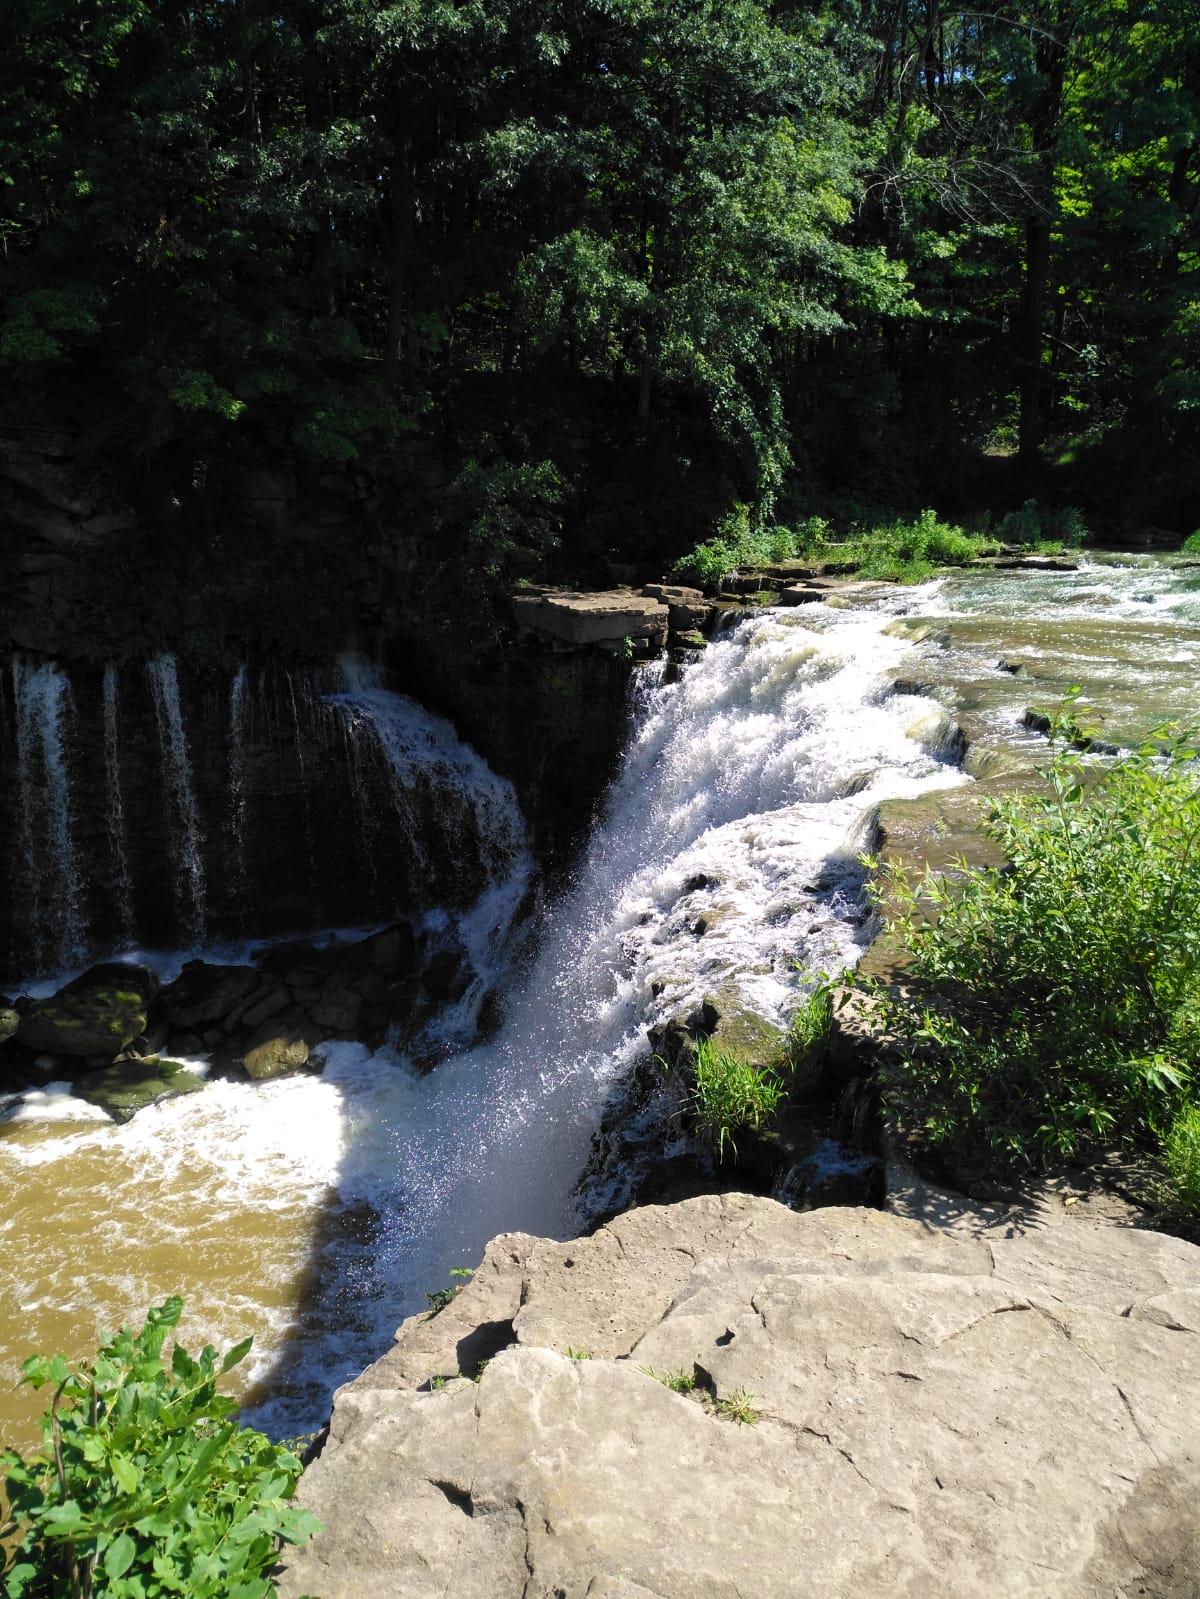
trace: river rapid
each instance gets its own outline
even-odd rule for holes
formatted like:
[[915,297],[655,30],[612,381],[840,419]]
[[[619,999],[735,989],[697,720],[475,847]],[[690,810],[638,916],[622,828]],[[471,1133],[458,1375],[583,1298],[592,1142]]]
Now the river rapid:
[[[1075,573],[956,573],[911,590],[857,585],[820,604],[758,613],[716,638],[672,683],[653,665],[636,682],[625,760],[570,887],[515,944],[503,937],[524,884],[496,875],[495,900],[478,905],[472,958],[505,995],[503,1023],[487,1042],[466,1047],[450,1025],[446,1060],[424,1076],[399,1052],[343,1042],[329,1047],[323,1072],[264,1083],[214,1079],[200,1093],[147,1108],[120,1127],[61,1085],[0,1099],[0,1435],[27,1443],[42,1400],[15,1385],[22,1356],[36,1349],[85,1354],[99,1335],[172,1291],[185,1296],[184,1340],[225,1344],[255,1334],[241,1392],[250,1419],[281,1435],[320,1426],[333,1389],[384,1350],[396,1324],[505,1228],[564,1236],[624,1195],[619,1171],[577,1188],[600,1119],[646,1047],[647,1029],[725,988],[769,1022],[785,1023],[815,974],[853,964],[866,937],[859,851],[879,802],[971,782],[942,710],[962,725],[973,747],[1036,763],[1045,743],[1018,725],[1025,705],[1052,707],[1071,684],[1081,684],[1114,742],[1136,742],[1167,716],[1200,720],[1200,571],[1156,558],[1087,558]],[[374,679],[351,686],[360,696],[386,694]]]

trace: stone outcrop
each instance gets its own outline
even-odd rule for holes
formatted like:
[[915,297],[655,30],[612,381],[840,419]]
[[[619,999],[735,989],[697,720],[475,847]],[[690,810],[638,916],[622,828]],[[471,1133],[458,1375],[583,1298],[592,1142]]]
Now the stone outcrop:
[[311,1547],[288,1554],[283,1599],[406,1599],[450,1593],[461,1599],[792,1599],[799,1594],[974,1599],[1185,1598],[1200,1580],[1200,1249],[1158,1234],[1066,1224],[1030,1230],[1000,1213],[961,1211],[944,1226],[856,1208],[796,1214],[769,1200],[728,1193],[624,1214],[590,1237],[561,1244],[514,1234],[493,1240],[475,1277],[440,1313],[406,1321],[391,1352],[337,1395],[325,1448],[304,1476],[299,1497],[326,1525]]
[[513,613],[519,628],[575,647],[596,645],[620,648],[627,641],[654,650],[661,647],[669,626],[669,606],[659,598],[625,589],[587,592],[547,587],[517,593],[512,600]]

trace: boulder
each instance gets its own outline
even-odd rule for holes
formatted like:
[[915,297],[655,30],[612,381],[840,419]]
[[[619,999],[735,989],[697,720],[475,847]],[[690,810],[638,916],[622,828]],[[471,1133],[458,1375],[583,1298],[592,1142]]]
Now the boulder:
[[48,999],[35,1002],[20,1016],[16,1038],[29,1049],[76,1058],[111,1060],[146,1029],[150,1002],[157,982],[147,969],[115,962],[95,966]]
[[566,1244],[511,1234],[493,1241],[475,1278],[439,1313],[406,1321],[391,1352],[337,1395],[324,1449],[302,1478],[298,1499],[325,1523],[312,1545],[285,1553],[280,1599],[418,1599],[451,1593],[458,1599],[793,1599],[800,1593],[831,1599],[1116,1599],[1120,1594],[1192,1599],[1200,1582],[1200,1249],[1153,1233],[1065,1224],[1033,1229],[980,1212],[941,1226],[866,1209],[832,1208],[799,1215],[768,1199],[710,1194],[672,1206],[640,1208]]
[[286,1016],[273,1018],[260,1027],[236,1058],[250,1077],[256,1080],[267,1080],[321,1064],[313,1052],[320,1035],[302,1014],[294,1012]]
[[576,646],[605,643],[619,645],[625,640],[662,639],[670,624],[668,606],[658,599],[628,590],[614,590],[586,593],[560,589],[543,589],[516,594],[512,600],[514,615],[519,627]]
[[262,982],[255,968],[238,965],[212,965],[197,959],[185,964],[180,974],[159,996],[159,1004],[171,1027],[185,1033],[201,1031],[214,1024],[224,1024]]
[[104,1109],[117,1123],[127,1122],[141,1109],[160,1101],[198,1092],[204,1088],[203,1079],[170,1059],[150,1056],[136,1060],[120,1062],[98,1071],[90,1073],[76,1084],[74,1090],[77,1096]]
[[6,1002],[0,1002],[0,1048],[15,1036],[18,1030],[20,1019],[19,1013]]

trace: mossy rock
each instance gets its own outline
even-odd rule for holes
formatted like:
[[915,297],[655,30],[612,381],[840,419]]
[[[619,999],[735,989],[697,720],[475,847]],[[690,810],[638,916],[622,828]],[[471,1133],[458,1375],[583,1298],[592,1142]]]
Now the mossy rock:
[[123,1061],[88,1075],[75,1085],[75,1094],[102,1108],[118,1123],[128,1122],[139,1110],[157,1102],[198,1092],[204,1088],[204,1080],[170,1059],[149,1056],[139,1060]]
[[20,1020],[19,1013],[11,1007],[0,1005],[0,1048],[16,1035]]
[[111,963],[93,968],[48,999],[37,1002],[20,1018],[17,1034],[19,1042],[32,1050],[80,1058],[112,1059],[146,1030],[149,1002],[156,986],[153,976],[143,968]]
[[732,984],[724,984],[715,994],[706,997],[704,1004],[706,1025],[710,1036],[716,1044],[756,1066],[778,1065],[785,1053],[785,1036],[782,1030],[767,1021],[748,1007]]

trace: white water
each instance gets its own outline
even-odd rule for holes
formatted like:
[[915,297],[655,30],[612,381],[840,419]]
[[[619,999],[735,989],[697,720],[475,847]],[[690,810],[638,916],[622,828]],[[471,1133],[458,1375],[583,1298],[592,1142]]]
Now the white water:
[[64,742],[71,706],[70,683],[53,663],[30,665],[14,657],[12,675],[16,720],[21,857],[34,954],[39,970],[69,964],[84,957],[83,888],[72,836],[70,777]]
[[112,878],[121,948],[128,948],[134,940],[134,923],[132,889],[126,841],[125,817],[121,786],[119,715],[119,679],[116,664],[110,663],[105,666],[102,689],[105,779],[109,844],[112,861]]
[[192,943],[202,944],[206,930],[206,890],[202,848],[202,833],[181,706],[175,658],[172,654],[161,654],[146,662],[160,741],[163,781],[175,814],[177,851],[175,878],[181,928]]

